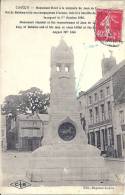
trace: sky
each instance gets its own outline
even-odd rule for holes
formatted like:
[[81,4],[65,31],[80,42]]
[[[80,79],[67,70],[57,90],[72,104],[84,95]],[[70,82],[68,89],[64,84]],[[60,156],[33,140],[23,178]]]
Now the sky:
[[[2,21],[2,41],[1,45],[2,53],[1,78],[1,100],[3,101],[6,96],[12,94],[18,94],[20,90],[24,90],[33,87],[37,87],[43,90],[43,92],[50,92],[50,85],[49,81],[50,75],[50,55],[51,47],[58,45],[62,35],[54,34],[48,30],[32,29],[16,29],[15,26],[19,20],[19,16],[12,16],[6,15]],[[86,30],[80,31],[75,34],[63,35],[63,38],[69,46],[72,46],[74,54],[74,62],[76,82],[76,88],[77,92],[83,90],[81,91],[85,91],[101,78],[101,61],[104,54],[107,58],[110,54],[109,50],[113,50],[113,55],[116,59],[117,63],[125,59],[124,54],[125,48],[125,44],[120,44],[120,46],[115,48],[111,48],[102,44],[102,43],[95,41],[95,35],[93,30]],[[77,86],[79,82],[79,87]]]

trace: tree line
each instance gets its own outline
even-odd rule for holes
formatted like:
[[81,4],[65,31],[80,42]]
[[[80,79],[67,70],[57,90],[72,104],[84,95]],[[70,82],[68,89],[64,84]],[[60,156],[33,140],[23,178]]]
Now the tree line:
[[22,91],[21,91],[16,95],[10,95],[6,96],[4,102],[3,102],[1,110],[2,114],[8,115],[11,114],[13,118],[14,117],[15,117],[19,114],[26,114],[30,113],[34,114],[35,110],[36,111],[41,114],[47,113],[47,109],[49,105],[50,99],[50,94],[48,93],[42,93],[44,92],[40,89],[36,87],[32,87],[32,88]]

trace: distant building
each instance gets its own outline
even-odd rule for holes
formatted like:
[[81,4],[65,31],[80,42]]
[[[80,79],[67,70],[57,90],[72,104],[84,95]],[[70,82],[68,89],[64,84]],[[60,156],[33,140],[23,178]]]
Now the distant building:
[[[102,154],[105,153],[110,156],[115,156],[120,157],[124,156],[119,152],[120,144],[120,139],[118,136],[118,125],[117,123],[117,128],[115,123],[118,119],[118,118],[115,113],[115,110],[117,110],[118,104],[116,108],[115,101],[116,103],[119,96],[119,94],[124,90],[125,82],[125,61],[124,61],[117,65],[115,59],[112,55],[108,58],[103,58],[102,63],[102,78],[98,82],[85,92],[81,93],[78,98],[78,100],[81,105],[82,109],[81,108],[82,117],[84,117],[86,122],[86,126],[85,130],[88,138],[88,143],[96,146],[101,150]],[[121,148],[123,148],[123,143],[121,143]],[[123,108],[123,103],[122,106]]]
[[6,133],[6,115],[1,115],[1,128],[0,141],[1,142],[0,145],[1,143],[0,147],[2,151],[6,151],[7,150],[7,146]]
[[119,156],[125,157],[125,87],[124,85],[124,90],[122,91],[121,92],[118,97],[117,101],[115,103],[114,110],[114,114],[113,118],[117,120],[114,120],[114,126],[115,136],[116,134],[115,140],[116,146],[115,146],[118,153],[118,157]]
[[86,92],[82,91],[79,93],[78,101],[79,99],[79,105],[80,115],[80,119],[82,126],[83,130],[86,131],[86,121],[85,117],[86,113]]
[[48,115],[46,114],[35,114],[33,115],[18,115],[16,121],[16,149],[20,150],[21,151],[32,151],[41,146],[42,140],[44,135],[44,131],[46,126],[48,123]]
[[48,114],[40,114],[36,113],[33,115],[34,114],[30,114],[24,115],[26,114],[21,114],[19,115],[15,118],[11,116],[7,116],[6,119],[7,123],[6,124],[6,130],[7,146],[7,150],[11,150],[26,151],[32,151],[41,146],[42,140],[44,135],[44,131],[45,131],[48,124],[49,117]]

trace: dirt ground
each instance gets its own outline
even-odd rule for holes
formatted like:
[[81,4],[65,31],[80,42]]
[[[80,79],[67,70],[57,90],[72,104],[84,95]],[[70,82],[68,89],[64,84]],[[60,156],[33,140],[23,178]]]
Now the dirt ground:
[[[6,186],[10,186],[10,183],[17,181],[18,179],[20,180],[24,180],[31,183],[26,177],[26,170],[28,169],[29,163],[29,159],[31,155],[31,152],[14,152],[11,151],[2,153],[2,165],[3,181],[3,185]],[[103,183],[105,184],[100,183],[96,183],[92,182],[93,185],[118,185],[119,183],[123,184],[125,181],[125,164],[124,160],[116,159],[117,160],[111,159],[106,159],[106,165],[114,175],[115,179],[115,182],[113,183]],[[71,183],[64,182],[63,184],[57,183],[56,184],[52,183],[44,183],[35,182],[31,184],[32,186],[53,185],[83,185],[81,186],[87,185],[91,185],[91,183],[89,183],[81,181],[81,183],[75,182],[69,182]]]

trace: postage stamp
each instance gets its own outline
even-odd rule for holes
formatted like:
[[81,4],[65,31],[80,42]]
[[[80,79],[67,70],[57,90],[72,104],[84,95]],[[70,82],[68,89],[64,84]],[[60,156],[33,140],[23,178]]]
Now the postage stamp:
[[113,9],[97,9],[96,11],[96,15],[95,32],[95,40],[97,41],[114,42],[118,42],[122,41],[122,25],[123,11],[120,9],[115,10]]

